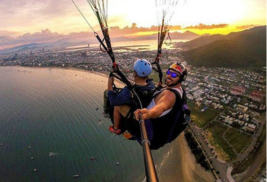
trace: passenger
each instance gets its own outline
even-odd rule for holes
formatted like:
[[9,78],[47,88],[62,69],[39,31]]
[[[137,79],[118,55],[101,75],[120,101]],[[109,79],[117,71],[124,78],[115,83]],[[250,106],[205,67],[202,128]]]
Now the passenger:
[[[186,96],[182,87],[181,84],[186,78],[187,74],[187,70],[184,65],[179,63],[175,63],[170,66],[167,72],[166,77],[166,86],[168,87],[162,89],[154,94],[154,97],[150,103],[146,108],[141,109],[137,109],[134,113],[135,119],[139,120],[140,113],[143,120],[145,120],[146,127],[149,139],[151,143],[151,148],[155,149],[159,148],[175,139],[185,128],[188,124],[188,122],[184,116],[186,114],[190,115],[190,111],[186,104]],[[140,136],[140,133],[136,134]]]
[[[108,80],[108,91],[107,93],[109,102],[112,108],[113,107],[114,107],[113,116],[112,120],[113,120],[114,125],[110,126],[109,129],[112,133],[114,133],[118,135],[122,133],[121,127],[121,123],[122,117],[128,117],[129,113],[130,110],[134,103],[133,99],[133,95],[129,89],[129,88],[125,87],[118,93],[114,91],[113,90],[114,77],[110,77]],[[150,101],[151,101],[155,88],[155,86],[152,80],[148,78],[152,71],[152,66],[150,62],[144,59],[138,59],[134,64],[133,69],[134,69],[133,73],[134,83],[135,81],[133,88],[138,94],[138,95],[142,95],[142,93],[148,93],[153,92],[153,93],[145,98],[150,100],[146,103],[143,103],[146,107]]]

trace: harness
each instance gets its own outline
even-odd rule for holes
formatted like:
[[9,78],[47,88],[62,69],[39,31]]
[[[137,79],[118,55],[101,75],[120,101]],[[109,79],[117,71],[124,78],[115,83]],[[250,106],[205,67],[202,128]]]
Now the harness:
[[[150,119],[145,121],[148,137],[151,143],[150,147],[153,151],[159,148],[164,146],[165,144],[170,143],[180,135],[185,129],[188,125],[190,120],[186,119],[186,118],[190,117],[190,111],[187,106],[186,94],[183,88],[183,97],[182,99],[180,95],[176,90],[168,89],[169,90],[175,94],[176,98],[175,104],[169,113],[161,117]],[[134,135],[135,135],[139,143],[141,142],[140,137],[140,132],[138,129],[138,122],[134,121],[136,122],[131,122],[131,127],[134,127],[129,131],[134,133],[130,133]],[[160,92],[156,94],[153,96],[155,97],[162,92]]]
[[[127,106],[130,106],[130,109],[126,116],[127,117],[122,117],[121,128],[122,131],[128,130],[132,130],[130,129],[133,128],[132,123],[133,117],[133,113],[136,109],[145,107],[150,103],[153,97],[154,91],[155,93],[156,88],[151,90],[146,91],[142,91],[135,85],[133,85],[130,90],[131,97],[132,103],[129,105]],[[104,109],[105,113],[109,115],[110,118],[112,123],[114,123],[113,118],[113,113],[114,107],[113,107],[110,105],[108,97],[106,93],[104,93]],[[113,92],[114,91],[118,94],[120,93],[122,89],[121,88],[117,88],[114,84],[113,88]],[[133,126],[139,129],[139,125],[138,122],[133,122],[137,124],[137,125]]]
[[137,89],[135,85],[134,85],[131,91],[133,104],[130,106],[131,108],[126,117],[127,118],[133,119],[133,113],[136,109],[141,108],[146,108],[149,104],[153,98],[153,96],[156,90],[156,88],[152,90],[148,91],[141,91],[138,89]]

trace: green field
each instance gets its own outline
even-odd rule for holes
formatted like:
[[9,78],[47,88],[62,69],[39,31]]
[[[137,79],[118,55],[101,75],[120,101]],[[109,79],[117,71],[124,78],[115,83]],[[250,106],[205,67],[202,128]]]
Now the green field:
[[[212,134],[212,136],[214,143],[211,143],[216,149],[217,152],[222,154],[219,156],[223,156],[223,160],[230,161],[228,160],[233,160],[236,156],[235,152],[233,150],[222,137],[224,132],[227,130],[228,126],[222,124],[217,122],[213,122],[209,125],[208,129]],[[223,154],[224,153],[226,154]]]
[[202,128],[208,123],[216,117],[219,113],[217,111],[207,108],[204,112],[200,112],[202,111],[200,110],[204,108],[204,106],[199,106],[194,103],[188,102],[188,105],[191,111],[191,118],[194,123],[199,127]]
[[251,142],[252,138],[251,136],[247,134],[232,128],[229,128],[226,132],[225,134],[225,138],[227,138],[228,142],[235,148],[236,152],[240,153],[242,150],[243,149]]
[[[256,145],[255,144],[254,148],[248,157],[244,160],[235,164],[234,165],[234,169],[232,173],[233,174],[241,173],[243,172],[255,161],[256,157],[262,153],[262,151],[265,151],[266,154],[266,147],[265,149],[263,148],[266,141],[266,124],[265,124],[261,132],[261,135],[258,137]],[[265,160],[264,157],[263,160]]]

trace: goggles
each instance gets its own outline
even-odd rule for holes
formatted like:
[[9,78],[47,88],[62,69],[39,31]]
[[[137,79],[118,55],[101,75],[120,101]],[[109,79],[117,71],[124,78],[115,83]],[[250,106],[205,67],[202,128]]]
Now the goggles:
[[179,77],[182,76],[174,72],[171,72],[169,69],[166,73],[167,75],[171,75],[172,79],[173,78]]

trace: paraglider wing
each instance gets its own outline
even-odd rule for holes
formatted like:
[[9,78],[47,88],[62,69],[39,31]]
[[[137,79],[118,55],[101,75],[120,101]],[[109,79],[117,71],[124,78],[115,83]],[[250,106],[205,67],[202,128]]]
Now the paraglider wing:
[[[162,52],[162,46],[165,39],[167,33],[169,33],[170,27],[170,22],[174,14],[177,9],[177,6],[185,4],[186,0],[155,0],[156,9],[157,13],[158,29],[158,46],[157,55],[154,62],[151,64],[156,64],[157,68],[152,68],[159,73],[159,84],[157,85],[161,86],[162,82],[162,71],[159,64],[159,60],[161,56]],[[170,36],[167,37],[170,39]]]

